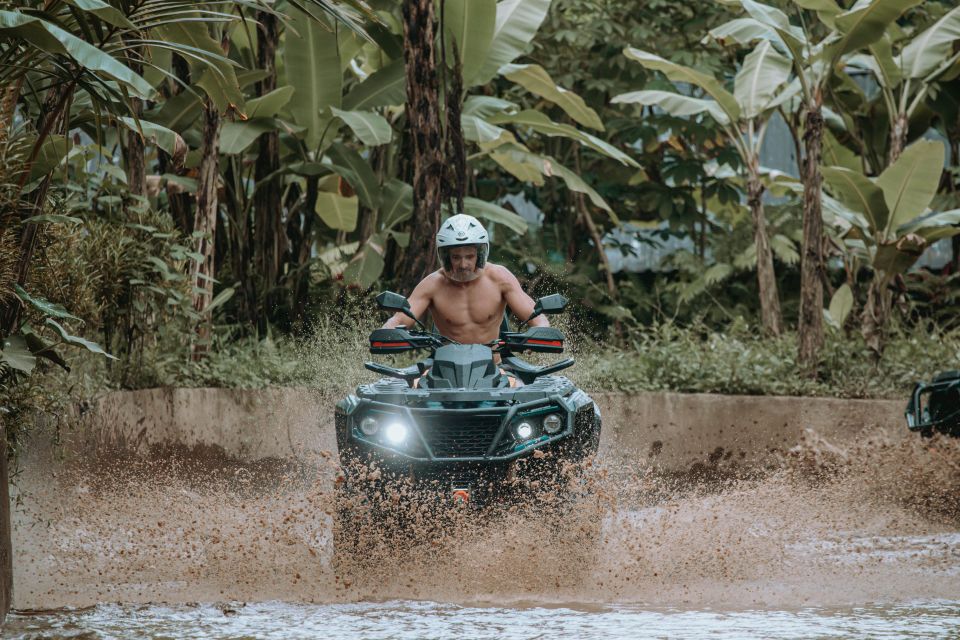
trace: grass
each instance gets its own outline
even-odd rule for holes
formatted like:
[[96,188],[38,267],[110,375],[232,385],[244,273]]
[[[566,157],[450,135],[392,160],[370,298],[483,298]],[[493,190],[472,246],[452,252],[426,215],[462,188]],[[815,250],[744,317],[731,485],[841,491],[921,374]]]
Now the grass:
[[[827,334],[819,376],[815,379],[801,371],[796,362],[796,336],[790,333],[778,338],[763,337],[736,323],[722,333],[699,327],[685,328],[667,324],[631,331],[617,346],[572,341],[570,349],[578,364],[567,373],[584,388],[597,391],[668,391],[736,394],[827,396],[857,398],[902,398],[916,381],[929,379],[939,371],[960,367],[960,333],[920,332],[894,334],[882,358],[876,359],[855,332],[848,335],[833,331]],[[373,319],[346,327],[328,321],[320,324],[309,338],[245,339],[221,343],[203,361],[193,362],[184,355],[147,358],[132,387],[164,386],[257,388],[276,385],[321,387],[328,391],[345,393],[361,382],[375,378],[361,363],[372,358],[367,349],[368,329],[377,325]],[[97,374],[88,367],[89,389],[110,387],[101,362]],[[415,358],[399,355],[396,362],[405,364]],[[530,360],[545,361],[555,358],[542,356]],[[577,333],[566,327],[568,336]]]

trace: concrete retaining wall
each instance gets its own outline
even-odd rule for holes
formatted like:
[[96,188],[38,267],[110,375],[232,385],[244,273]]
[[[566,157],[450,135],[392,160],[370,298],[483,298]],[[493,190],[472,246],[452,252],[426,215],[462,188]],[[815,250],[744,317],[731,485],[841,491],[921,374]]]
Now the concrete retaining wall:
[[[607,451],[630,457],[655,457],[663,467],[679,470],[708,461],[726,460],[746,464],[761,463],[773,453],[794,447],[808,428],[834,444],[843,445],[882,430],[903,433],[903,401],[655,393],[599,393],[594,395],[602,411],[604,425],[602,445]],[[313,389],[275,388],[260,390],[163,388],[106,394],[85,411],[78,425],[66,438],[67,451],[82,455],[118,447],[143,451],[155,444],[221,447],[227,455],[246,460],[265,458],[298,458],[336,449],[332,416],[333,400]]]

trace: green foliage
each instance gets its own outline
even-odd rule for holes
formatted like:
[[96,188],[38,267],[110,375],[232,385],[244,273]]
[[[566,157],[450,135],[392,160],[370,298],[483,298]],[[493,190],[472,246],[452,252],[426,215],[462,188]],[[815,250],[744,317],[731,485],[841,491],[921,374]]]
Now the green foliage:
[[796,336],[788,334],[775,339],[759,335],[740,323],[734,323],[721,333],[702,326],[684,328],[666,323],[632,332],[627,339],[628,346],[617,349],[598,349],[592,353],[581,346],[578,380],[588,388],[633,391],[664,391],[764,395],[803,395],[859,398],[864,397],[904,398],[915,382],[931,378],[937,372],[955,367],[960,357],[960,333],[925,329],[896,334],[878,362],[861,337],[834,332],[828,334],[821,377],[813,380],[796,364]]

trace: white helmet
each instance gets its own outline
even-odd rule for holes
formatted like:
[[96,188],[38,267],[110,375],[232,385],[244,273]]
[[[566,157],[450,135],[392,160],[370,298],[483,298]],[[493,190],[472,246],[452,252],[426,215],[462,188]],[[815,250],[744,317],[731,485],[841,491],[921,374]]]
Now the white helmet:
[[436,237],[438,259],[443,270],[449,274],[451,270],[449,251],[452,247],[470,245],[477,246],[477,272],[484,267],[489,253],[489,242],[487,232],[481,223],[474,217],[466,214],[457,214],[442,222]]

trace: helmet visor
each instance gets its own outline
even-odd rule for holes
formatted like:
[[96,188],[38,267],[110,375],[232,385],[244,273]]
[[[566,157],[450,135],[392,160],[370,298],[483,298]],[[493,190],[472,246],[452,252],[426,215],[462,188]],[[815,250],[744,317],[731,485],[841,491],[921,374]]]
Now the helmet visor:
[[465,244],[452,247],[439,247],[438,252],[443,272],[446,277],[456,282],[469,282],[475,280],[481,275],[485,260],[486,244]]

